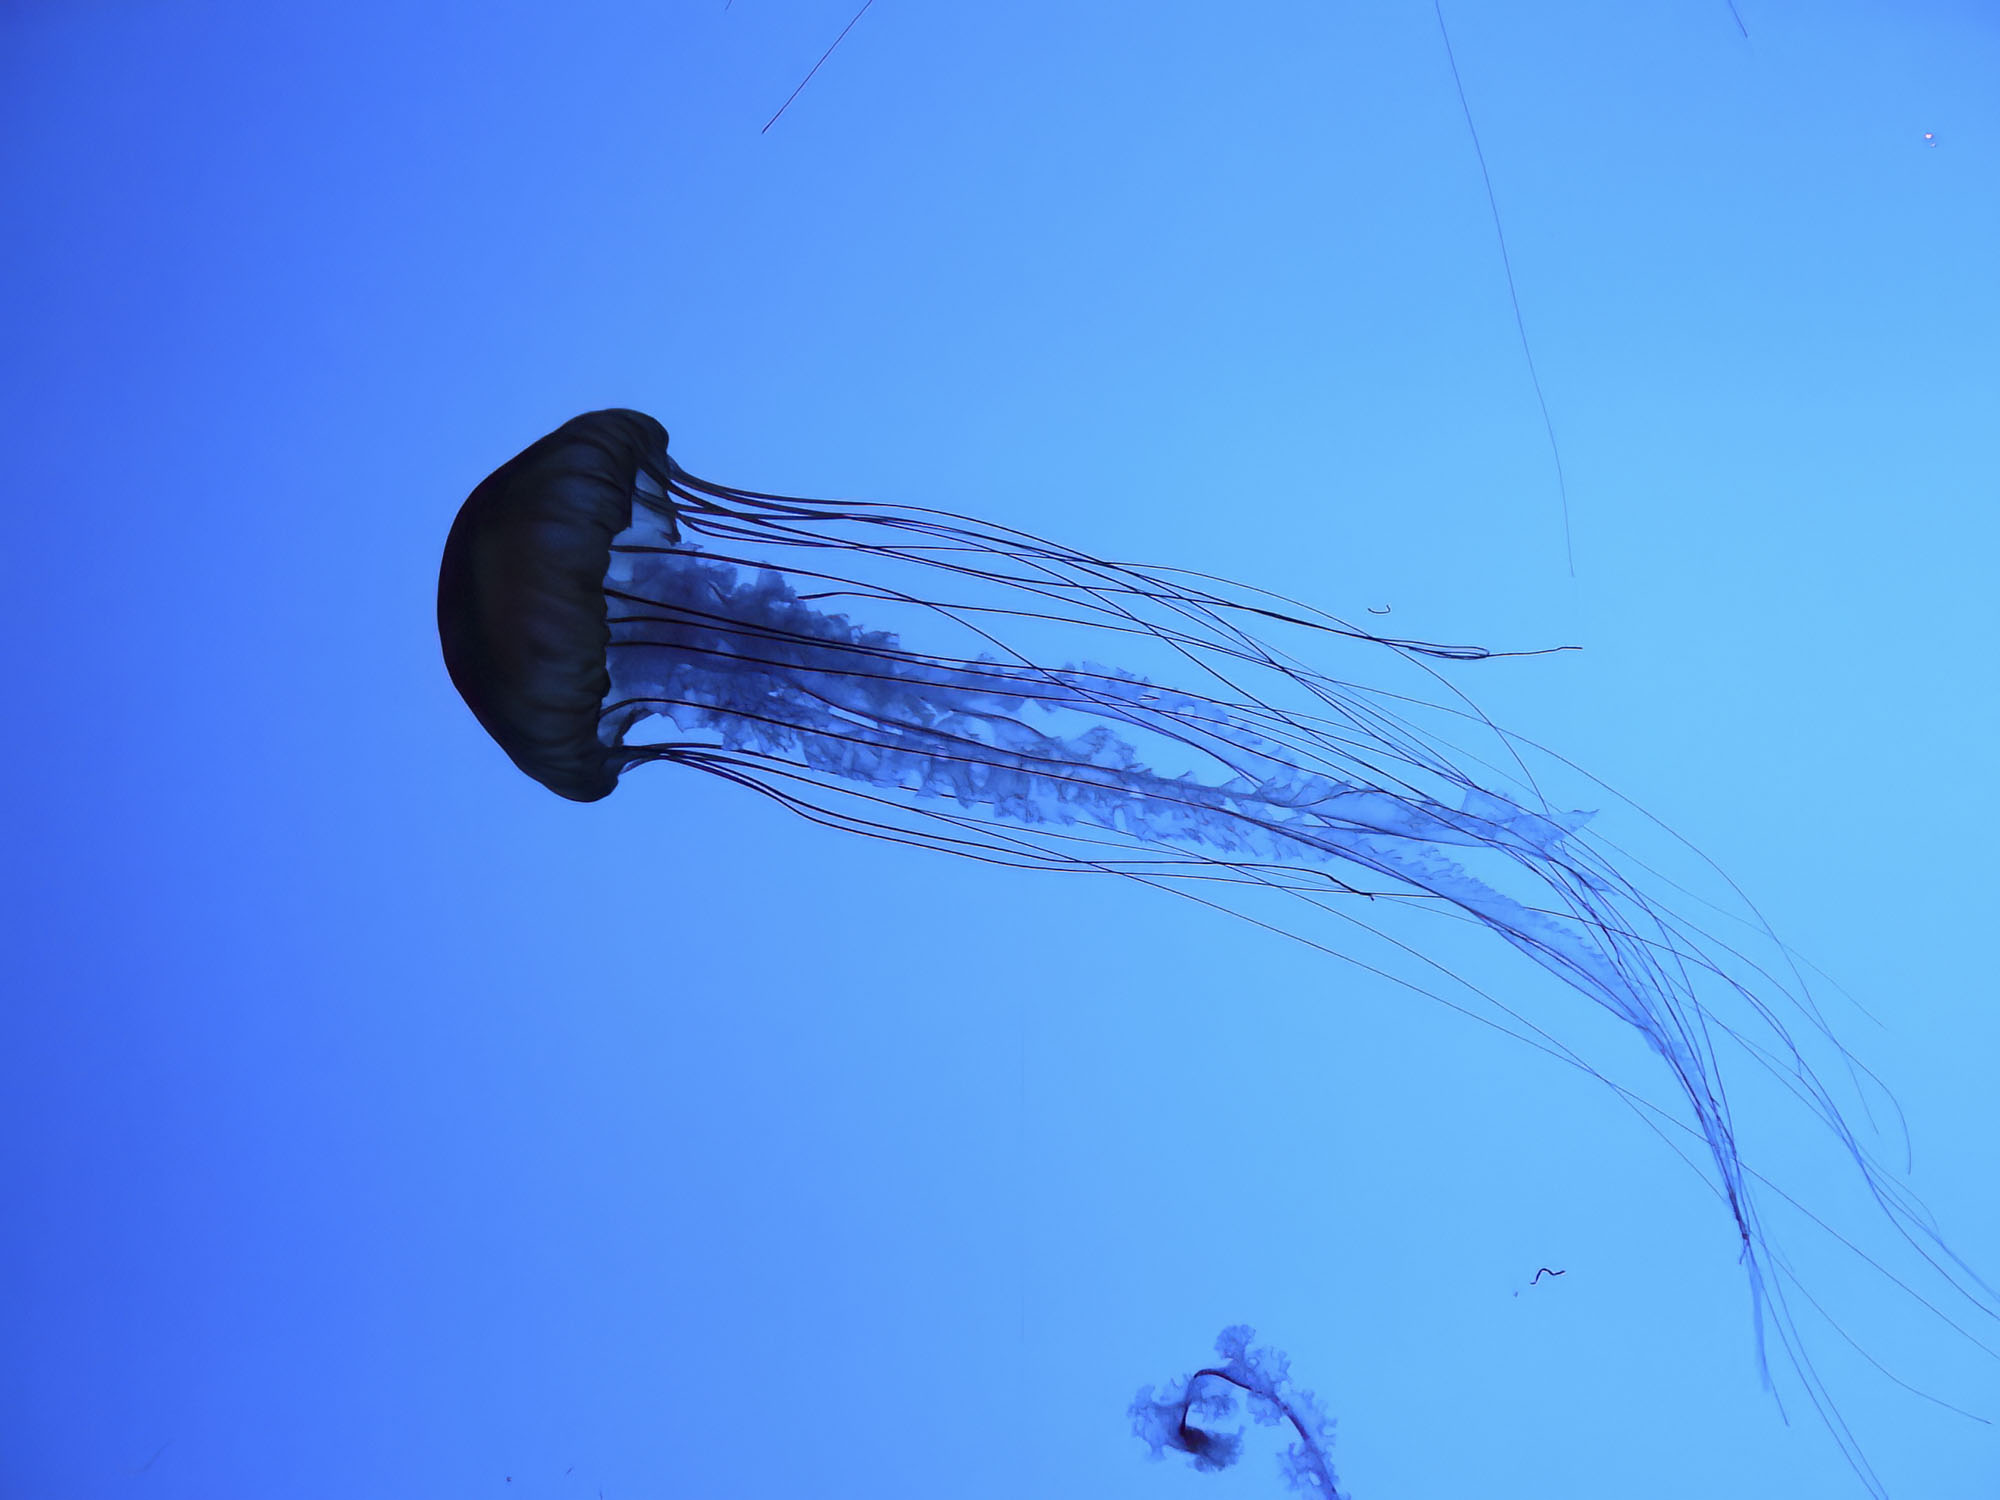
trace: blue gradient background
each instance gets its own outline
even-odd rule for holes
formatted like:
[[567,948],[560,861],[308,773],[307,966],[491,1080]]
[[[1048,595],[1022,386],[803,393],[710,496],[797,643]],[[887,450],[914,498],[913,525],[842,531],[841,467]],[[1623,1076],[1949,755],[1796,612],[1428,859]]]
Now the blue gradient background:
[[[832,836],[719,783],[653,770],[594,807],[563,804],[513,772],[450,691],[432,633],[435,559],[457,501],[492,466],[576,410],[619,403],[656,411],[694,472],[757,489],[941,504],[1126,557],[1206,567],[1435,639],[1586,650],[1454,670],[1487,710],[1627,790],[1728,867],[1783,934],[1883,1018],[1844,1027],[1909,1110],[1920,1189],[1974,1263],[2000,1269],[1993,827],[2000,25],[1977,3],[1768,3],[1670,0],[1449,8],[1571,486],[1576,578],[1476,164],[1429,3],[877,4],[772,131],[758,129],[852,13],[852,4],[20,4],[0,12],[9,697],[0,1482],[5,1497],[1200,1497],[1278,1493],[1265,1450],[1221,1477],[1146,1464],[1121,1415],[1135,1388],[1194,1368],[1224,1322],[1252,1322],[1340,1418],[1337,1466],[1357,1500],[1861,1494],[1795,1387],[1790,1429],[1758,1387],[1733,1228],[1699,1181],[1601,1087],[1461,1018],[1145,890],[1017,875]],[[1897,1390],[1804,1312],[1822,1372],[1895,1495],[1951,1500],[2000,1492],[2000,1435]],[[2000,1416],[2000,1372],[1838,1252],[1787,1233],[1809,1287],[1885,1363],[1949,1401]],[[1622,1082],[1672,1098],[1657,1061],[1492,942],[1442,956],[1528,1002]],[[1745,1148],[1799,1146],[1788,1191],[1843,1202],[1851,1173],[1790,1115],[1751,1115]]]

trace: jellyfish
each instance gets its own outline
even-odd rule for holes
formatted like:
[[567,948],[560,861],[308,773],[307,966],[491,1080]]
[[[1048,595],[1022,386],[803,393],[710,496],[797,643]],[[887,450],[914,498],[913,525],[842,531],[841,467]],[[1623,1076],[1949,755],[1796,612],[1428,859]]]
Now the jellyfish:
[[[1223,912],[1495,1026],[1608,1086],[1705,1176],[1730,1218],[1748,1287],[1757,1366],[1768,1388],[1768,1329],[1857,1473],[1880,1491],[1812,1367],[1787,1302],[1788,1271],[1763,1223],[1766,1192],[1827,1227],[1745,1163],[1724,1080],[1724,1051],[1765,1070],[1833,1135],[1903,1244],[1988,1317],[1993,1293],[1949,1249],[1921,1203],[1861,1144],[1811,1058],[1829,1048],[1858,1091],[1874,1080],[1841,1047],[1790,954],[1746,904],[1736,919],[1768,945],[1761,960],[1673,909],[1644,865],[1592,834],[1592,813],[1551,804],[1535,768],[1562,759],[1491,723],[1444,674],[1506,653],[1385,636],[1299,602],[1188,570],[1114,562],[1021,531],[926,507],[798,499],[698,479],[669,455],[666,428],[636,410],[579,415],[499,467],[469,494],[450,529],[440,570],[438,624],[447,671],[477,720],[520,770],[563,798],[592,803],[653,762],[708,774],[830,828],[1027,870],[1134,881]],[[1433,953],[1440,922],[1482,933],[1642,1037],[1680,1101],[1674,1111],[1605,1076],[1543,1026]],[[1340,651],[1416,673],[1437,697],[1354,681],[1322,661]],[[1921,1304],[1977,1342],[1934,1301]]]
[[1148,1458],[1158,1461],[1170,1450],[1185,1453],[1196,1471],[1218,1472],[1231,1466],[1242,1454],[1243,1432],[1218,1432],[1196,1423],[1226,1420],[1233,1414],[1236,1390],[1242,1393],[1251,1418],[1261,1425],[1289,1424],[1297,1436],[1278,1457],[1287,1486],[1296,1492],[1342,1500],[1329,1456],[1335,1425],[1314,1393],[1292,1385],[1289,1356],[1275,1348],[1252,1348],[1253,1328],[1234,1324],[1221,1332],[1214,1345],[1222,1361],[1174,1381],[1157,1398],[1151,1385],[1141,1387],[1127,1412],[1134,1434],[1148,1445]]

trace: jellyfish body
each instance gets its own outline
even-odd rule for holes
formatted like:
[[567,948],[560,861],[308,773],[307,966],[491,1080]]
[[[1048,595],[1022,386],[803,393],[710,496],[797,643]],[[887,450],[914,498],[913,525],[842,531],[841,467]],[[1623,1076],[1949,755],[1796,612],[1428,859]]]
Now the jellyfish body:
[[[1345,682],[1261,638],[1270,629],[1390,655],[1425,671],[1493,653],[1384,637],[1270,595],[1182,571],[1113,563],[1022,533],[934,510],[800,500],[698,480],[668,456],[666,429],[637,411],[578,416],[494,472],[467,499],[450,532],[440,576],[439,629],[449,672],[479,721],[525,773],[573,801],[602,799],[633,766],[662,760],[755,790],[822,824],[1004,864],[1068,873],[1114,874],[1170,890],[1345,959],[1347,943],[1313,935],[1329,922],[1374,932],[1390,910],[1471,921],[1640,1034],[1670,1072],[1740,1239],[1762,1367],[1768,1320],[1858,1472],[1867,1475],[1766,1279],[1771,1256],[1722,1085],[1718,1035],[1776,1074],[1845,1147],[1902,1236],[1947,1277],[1956,1263],[1917,1203],[1876,1169],[1800,1047],[1816,1035],[1852,1067],[1812,1003],[1672,912],[1590,837],[1587,814],[1547,806],[1514,738],[1463,703],[1441,706]],[[1547,1031],[1424,956],[1421,937],[1385,939],[1438,980],[1385,977],[1461,1009],[1441,986],[1456,981],[1490,1009],[1479,1017],[1602,1079]],[[1423,708],[1498,745],[1489,761],[1448,749],[1414,717]],[[1654,1124],[1657,1107],[1610,1084]]]

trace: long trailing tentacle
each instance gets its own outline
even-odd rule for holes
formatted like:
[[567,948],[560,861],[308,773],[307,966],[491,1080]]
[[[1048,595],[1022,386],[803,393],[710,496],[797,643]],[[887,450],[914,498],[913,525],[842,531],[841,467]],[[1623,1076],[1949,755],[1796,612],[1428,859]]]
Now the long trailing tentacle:
[[[669,484],[615,551],[610,589],[614,694],[604,703],[601,734],[634,762],[665,759],[760,792],[815,822],[995,863],[1075,873],[1109,873],[1162,888],[1364,968],[1501,1029],[1604,1082],[1691,1165],[1672,1133],[1702,1141],[1710,1184],[1736,1222],[1762,1363],[1767,1324],[1856,1474],[1880,1489],[1812,1363],[1786,1297],[1799,1283],[1767,1232],[1757,1197],[1768,1189],[1967,1337],[1979,1341],[1920,1291],[1746,1164],[1725,1082],[1724,1045],[1779,1081],[1841,1143],[1895,1232],[1975,1309],[1995,1317],[1994,1294],[1948,1247],[1920,1201],[1865,1148],[1808,1052],[1828,1048],[1867,1108],[1863,1079],[1894,1100],[1841,1046],[1798,961],[1726,875],[1717,900],[1651,868],[1547,800],[1539,777],[1577,768],[1529,739],[1500,730],[1442,672],[1505,653],[1389,637],[1287,598],[1185,570],[1117,563],[943,510],[780,497],[709,483],[669,463]],[[1403,911],[1483,926],[1641,1034],[1672,1075],[1686,1114],[1676,1114],[1609,1080],[1522,1012],[1449,971],[1385,920]],[[1273,629],[1377,650],[1425,675],[1444,700],[1348,682],[1264,638]],[[1329,921],[1387,944],[1393,964],[1415,963],[1473,998],[1364,959],[1310,924]],[[1051,659],[1019,638],[1058,639],[1065,654],[1098,641],[1119,667]],[[1728,942],[1671,904],[1665,887],[1740,929]],[[629,735],[649,713],[673,722],[682,734],[647,745]],[[1166,754],[1192,761],[1185,775],[1153,769]],[[619,660],[653,652],[654,677]],[[1127,655],[1148,653],[1164,666],[1133,671]]]

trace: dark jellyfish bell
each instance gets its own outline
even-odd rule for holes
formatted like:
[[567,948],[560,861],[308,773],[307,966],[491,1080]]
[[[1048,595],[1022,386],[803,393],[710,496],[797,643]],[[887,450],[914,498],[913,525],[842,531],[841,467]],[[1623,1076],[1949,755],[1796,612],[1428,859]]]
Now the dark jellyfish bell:
[[457,514],[446,541],[439,577],[438,624],[444,659],[452,681],[483,727],[521,770],[564,798],[591,802],[610,794],[630,755],[604,746],[598,738],[599,708],[610,687],[605,657],[610,638],[604,590],[612,540],[630,525],[634,489],[643,472],[664,496],[671,472],[666,428],[637,410],[607,409],[576,416],[499,467],[474,489]]

